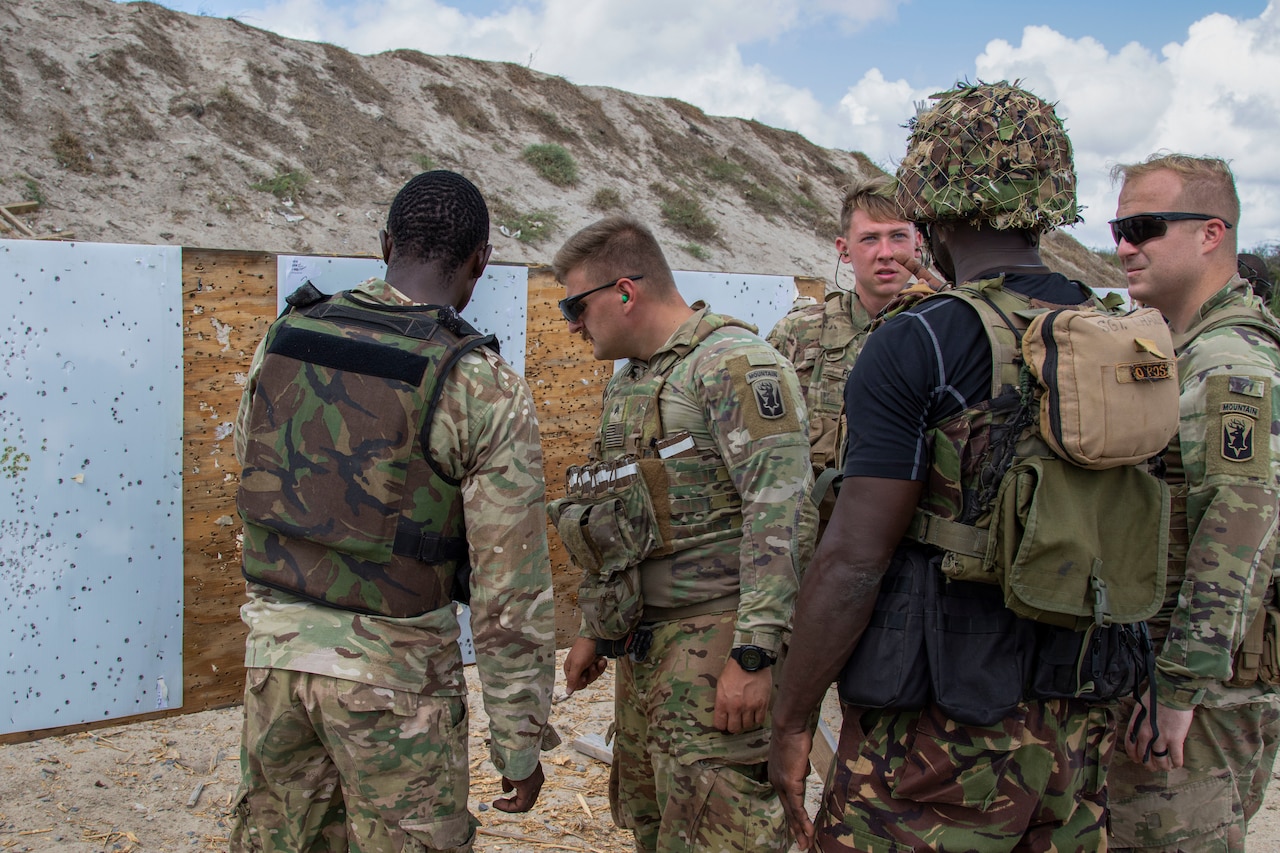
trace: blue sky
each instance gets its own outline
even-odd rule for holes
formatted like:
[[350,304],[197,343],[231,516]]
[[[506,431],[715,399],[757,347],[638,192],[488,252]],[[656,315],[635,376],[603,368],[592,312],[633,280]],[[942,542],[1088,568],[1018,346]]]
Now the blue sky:
[[920,100],[960,79],[1022,79],[1031,90],[1057,104],[1074,144],[1086,221],[1071,232],[1088,245],[1109,245],[1106,222],[1114,213],[1116,191],[1109,178],[1109,167],[1163,150],[1222,156],[1233,164],[1244,207],[1239,233],[1243,247],[1280,241],[1280,92],[1280,7],[1260,0],[1129,2],[1072,0],[1052,4],[1009,0],[715,0],[365,0],[160,0],[164,6],[196,14],[234,18],[290,37],[331,42],[363,54],[398,48],[516,62],[584,84],[606,85],[644,94],[679,97],[713,114],[742,116],[800,132],[820,145],[859,150],[891,170],[905,149],[904,124]]

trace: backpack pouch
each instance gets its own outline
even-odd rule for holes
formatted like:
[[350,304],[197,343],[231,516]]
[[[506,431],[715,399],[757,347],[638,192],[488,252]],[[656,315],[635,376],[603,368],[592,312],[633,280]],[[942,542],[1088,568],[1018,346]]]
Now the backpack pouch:
[[640,624],[643,613],[643,600],[639,568],[634,566],[605,574],[586,573],[578,589],[578,605],[582,612],[584,625],[594,638],[609,640],[619,640],[625,637]]
[[1006,606],[1023,617],[1080,631],[1090,624],[1130,623],[1146,620],[1160,608],[1165,592],[1170,494],[1165,483],[1134,466],[1089,471],[1057,457],[1029,457],[1017,460],[1001,482],[993,509],[987,560],[1004,589]]
[[1022,350],[1028,367],[1042,389],[1040,400],[1040,434],[1054,452],[1088,469],[1103,469],[1138,464],[1162,452],[1179,427],[1179,388],[1171,334],[1161,314],[1154,308],[1143,308],[1119,317],[1091,310],[1060,309],[1034,317],[1022,338]]
[[639,566],[660,544],[658,525],[645,481],[636,475],[618,491],[597,497],[566,497],[548,503],[548,514],[570,556],[584,572],[577,595],[586,628],[598,639],[622,639],[639,624],[644,611]]

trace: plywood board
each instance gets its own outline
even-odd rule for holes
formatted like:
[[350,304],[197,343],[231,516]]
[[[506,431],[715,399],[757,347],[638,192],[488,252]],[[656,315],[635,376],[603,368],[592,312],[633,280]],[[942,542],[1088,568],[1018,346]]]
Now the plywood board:
[[0,267],[5,270],[6,315],[0,323],[0,433],[0,579],[5,593],[0,609],[0,631],[5,637],[0,676],[0,734],[101,721],[183,706],[182,642],[184,609],[181,498],[182,367],[180,253],[177,247],[0,241]]
[[[234,504],[240,471],[233,452],[232,428],[252,354],[278,310],[280,259],[274,254],[235,250],[187,249],[182,250],[180,323],[183,383],[169,395],[181,401],[181,558],[170,561],[182,567],[181,671],[166,678],[171,708],[155,710],[155,682],[150,680],[138,719],[174,713],[175,685],[181,685],[182,712],[223,706],[241,701],[245,628],[238,617],[245,591],[240,569],[240,526]],[[564,469],[585,457],[596,428],[603,391],[613,372],[613,364],[593,361],[588,345],[569,332],[556,304],[564,292],[545,266],[494,265],[495,283],[524,281],[519,317],[504,315],[493,323],[509,359],[523,350],[523,369],[538,410],[549,499],[564,495]],[[822,280],[679,273],[692,298],[709,295],[714,308],[730,313],[745,313],[766,333],[797,293],[822,298]],[[555,533],[549,529],[556,602],[558,646],[568,645],[576,633],[576,571],[571,568]],[[362,272],[371,258],[346,259],[308,258],[297,269],[344,269],[345,261],[356,261]],[[0,742],[61,733],[93,725],[89,723],[1,735]],[[463,313],[478,326],[488,323],[476,310]],[[130,301],[130,307],[155,298],[150,294]]]

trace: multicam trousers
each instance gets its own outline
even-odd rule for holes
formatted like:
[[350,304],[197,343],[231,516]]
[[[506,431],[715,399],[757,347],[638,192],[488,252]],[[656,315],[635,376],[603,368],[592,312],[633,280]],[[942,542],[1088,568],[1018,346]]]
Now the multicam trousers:
[[230,850],[275,853],[343,853],[471,851],[477,823],[468,811],[467,715],[464,697],[426,697],[325,676],[274,669],[251,668],[247,675],[241,757],[242,782],[233,819]]
[[[1260,808],[1280,742],[1280,710],[1272,703],[1258,702],[1223,708],[1197,707],[1184,746],[1184,766],[1169,772],[1149,770],[1118,751],[1109,774],[1111,850],[1140,850],[1144,853],[1219,853],[1244,853],[1248,821]],[[1133,704],[1123,706],[1121,719],[1127,720]]]
[[1105,849],[1106,769],[1115,745],[1114,709],[1065,700],[1022,703],[1012,716],[992,728],[957,724],[933,706],[917,711],[863,711],[846,706],[837,755],[828,777],[816,826],[816,847],[824,853],[904,853],[908,851],[1054,851],[1058,853],[1091,853]]
[[730,736],[713,728],[717,681],[732,647],[736,613],[727,612],[656,624],[647,660],[637,663],[624,658],[618,660],[615,703],[616,731],[610,782],[610,800],[616,825],[633,830],[637,850],[646,853],[710,853],[787,851],[791,842],[778,796],[767,780],[768,720],[762,728]]

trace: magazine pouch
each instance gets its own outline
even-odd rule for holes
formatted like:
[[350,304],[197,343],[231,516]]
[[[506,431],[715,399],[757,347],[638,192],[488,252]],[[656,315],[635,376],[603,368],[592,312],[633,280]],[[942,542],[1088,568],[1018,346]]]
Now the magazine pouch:
[[931,558],[928,549],[917,547],[902,547],[897,550],[883,579],[870,622],[838,677],[838,690],[842,701],[863,708],[919,709],[929,701],[929,678],[928,661],[925,651],[925,587],[932,575],[937,575],[937,557]]
[[986,583],[948,580],[940,571],[934,571],[927,589],[926,622],[926,644],[935,703],[952,719],[968,725],[991,726],[1008,716],[1023,699],[1035,648],[1035,624],[1019,617],[1006,607],[999,587]]

